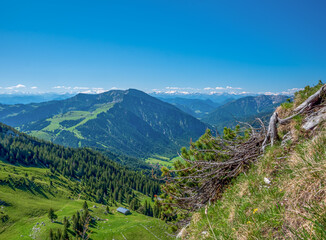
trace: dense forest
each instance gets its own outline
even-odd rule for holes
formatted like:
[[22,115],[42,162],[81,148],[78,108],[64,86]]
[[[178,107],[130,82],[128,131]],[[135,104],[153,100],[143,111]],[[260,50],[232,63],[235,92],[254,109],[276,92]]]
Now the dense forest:
[[[72,180],[79,183],[78,191],[81,191],[88,199],[101,203],[106,203],[110,201],[126,202],[130,203],[135,196],[134,190],[140,192],[153,198],[155,195],[160,193],[160,187],[159,182],[154,180],[149,176],[141,172],[133,171],[114,162],[107,157],[93,150],[85,148],[78,149],[68,148],[33,138],[25,134],[18,132],[12,128],[0,123],[0,157],[10,164],[28,166],[32,166],[50,168],[52,175],[59,173]],[[70,189],[75,189],[72,185]]]

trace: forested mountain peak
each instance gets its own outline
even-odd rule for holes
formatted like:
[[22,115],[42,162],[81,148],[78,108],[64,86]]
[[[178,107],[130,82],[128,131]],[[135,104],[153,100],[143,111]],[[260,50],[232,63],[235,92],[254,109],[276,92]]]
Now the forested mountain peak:
[[113,90],[99,94],[79,94],[71,98],[63,100],[32,104],[6,105],[2,105],[0,109],[0,121],[33,135],[46,140],[72,147],[78,147],[87,146],[116,152],[134,156],[140,156],[144,157],[156,154],[174,155],[180,147],[189,142],[191,138],[196,139],[204,133],[207,125],[170,104],[164,102],[136,89],[129,89],[127,90]]

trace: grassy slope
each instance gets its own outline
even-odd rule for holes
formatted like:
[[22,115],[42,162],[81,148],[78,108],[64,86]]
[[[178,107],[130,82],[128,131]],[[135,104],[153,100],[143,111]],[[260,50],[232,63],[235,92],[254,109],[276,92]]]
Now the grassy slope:
[[[44,128],[38,131],[30,131],[30,135],[41,138],[45,140],[52,141],[55,137],[59,135],[61,131],[65,130],[74,133],[76,137],[80,139],[85,139],[82,135],[76,128],[84,124],[88,121],[96,118],[101,113],[106,112],[114,106],[113,102],[108,104],[103,104],[97,107],[93,112],[81,111],[71,111],[64,114],[59,114],[52,117],[46,120],[50,122],[50,124]],[[64,122],[65,121],[76,121],[76,125],[69,127],[65,127],[59,123]]]
[[168,158],[163,156],[155,155],[152,157],[150,157],[145,160],[145,162],[156,166],[159,167],[165,166],[166,167],[172,167],[174,162],[181,159],[180,157]]
[[[220,239],[256,239],[297,238],[307,229],[313,229],[315,224],[308,220],[304,219],[304,216],[315,221],[317,216],[311,213],[312,209],[319,209],[319,213],[325,218],[326,209],[323,202],[326,200],[325,191],[325,187],[323,183],[326,179],[325,171],[326,163],[326,133],[322,132],[312,141],[303,141],[298,145],[294,151],[289,154],[290,149],[286,147],[276,146],[268,150],[264,156],[258,163],[253,165],[249,172],[240,176],[234,182],[224,193],[222,198],[213,205],[208,207],[207,216],[204,209],[193,215],[191,224],[187,231],[191,239],[199,239],[203,238],[214,239],[213,232]],[[267,185],[264,180],[266,176],[272,183]]]
[[[7,185],[0,185],[0,200],[5,202],[2,206],[1,210],[10,217],[9,221],[0,224],[0,239],[31,239],[30,235],[35,237],[35,239],[47,239],[49,228],[63,228],[62,221],[64,216],[71,217],[76,211],[81,209],[84,200],[80,199],[78,194],[73,195],[69,189],[67,184],[74,185],[67,179],[59,175],[52,176],[48,169],[34,168],[30,168],[10,165],[0,161],[0,180],[7,178],[9,174],[15,179],[22,178],[30,179],[33,177],[35,183],[39,184],[40,188],[21,188],[11,187]],[[98,217],[103,220],[97,222],[95,226],[90,229],[93,231],[91,238],[96,239],[151,239],[155,238],[153,234],[161,239],[169,239],[165,232],[168,231],[165,223],[157,219],[145,216],[132,211],[132,215],[126,216],[116,212],[116,207],[110,207],[111,214],[104,214],[105,206],[88,201],[92,217]],[[57,223],[51,223],[47,216],[48,208],[53,208],[58,216]],[[136,193],[143,202],[147,197],[139,193]],[[32,231],[33,227],[41,228],[35,232]],[[49,186],[51,179],[53,187]],[[99,208],[92,208],[95,204]],[[45,226],[41,225],[44,221]],[[72,201],[69,196],[73,199]]]
[[[190,225],[183,233],[184,238],[189,239],[326,239],[326,189],[325,185],[326,179],[326,124],[324,123],[312,132],[306,132],[300,128],[302,117],[297,117],[286,127],[281,130],[280,134],[288,131],[292,132],[293,140],[282,146],[280,144],[268,149],[264,155],[253,164],[249,171],[240,175],[226,190],[217,202],[193,214]],[[278,110],[282,118],[289,114],[289,109],[298,105],[317,89],[308,89],[296,95],[297,101],[293,104],[285,104]],[[269,185],[263,178],[270,180]]]

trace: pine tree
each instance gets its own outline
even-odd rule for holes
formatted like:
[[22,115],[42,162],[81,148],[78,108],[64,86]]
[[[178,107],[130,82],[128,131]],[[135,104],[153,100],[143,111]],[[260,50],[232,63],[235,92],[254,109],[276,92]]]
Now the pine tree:
[[64,228],[61,239],[64,240],[69,240],[69,238],[68,231],[66,227],[64,227]]
[[68,219],[67,220],[66,215],[63,220],[63,224],[66,229],[68,229],[70,227],[70,223]]
[[49,239],[51,240],[55,240],[55,237],[52,227],[49,231]]
[[50,222],[55,222],[53,221],[57,219],[57,215],[55,214],[53,209],[51,207],[48,212],[48,218],[52,221]]
[[88,206],[87,201],[84,201],[83,208],[84,210],[88,209]]

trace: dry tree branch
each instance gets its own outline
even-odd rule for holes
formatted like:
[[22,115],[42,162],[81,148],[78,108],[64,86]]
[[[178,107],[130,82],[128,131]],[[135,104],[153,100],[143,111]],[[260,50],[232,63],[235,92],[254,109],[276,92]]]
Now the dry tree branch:
[[[193,155],[199,158],[186,158],[182,155],[178,155],[183,158],[183,163],[180,168],[169,170],[169,174],[165,175],[167,183],[163,191],[173,198],[173,202],[169,204],[185,210],[192,211],[204,205],[209,201],[214,201],[224,189],[231,179],[239,175],[247,166],[258,158],[263,141],[265,137],[265,132],[263,124],[260,128],[255,128],[246,124],[250,130],[248,137],[244,139],[235,138],[231,141],[218,136],[214,137],[210,136],[203,140],[204,144],[207,143],[214,147],[208,148],[196,147],[196,144],[192,145]],[[206,159],[204,156],[208,153],[215,157]]]
[[300,114],[305,113],[306,113],[313,108],[316,107],[316,103],[320,101],[323,95],[325,95],[326,91],[326,84],[325,84],[314,94],[312,95],[306,100],[296,108],[295,107],[294,112],[296,113],[291,116],[284,119],[282,119],[278,117],[278,113],[275,111],[272,116],[269,123],[267,134],[262,145],[262,151],[264,151],[270,140],[270,143],[272,147],[274,145],[274,141],[278,139],[279,137],[277,133],[277,124],[285,124],[292,119]]

